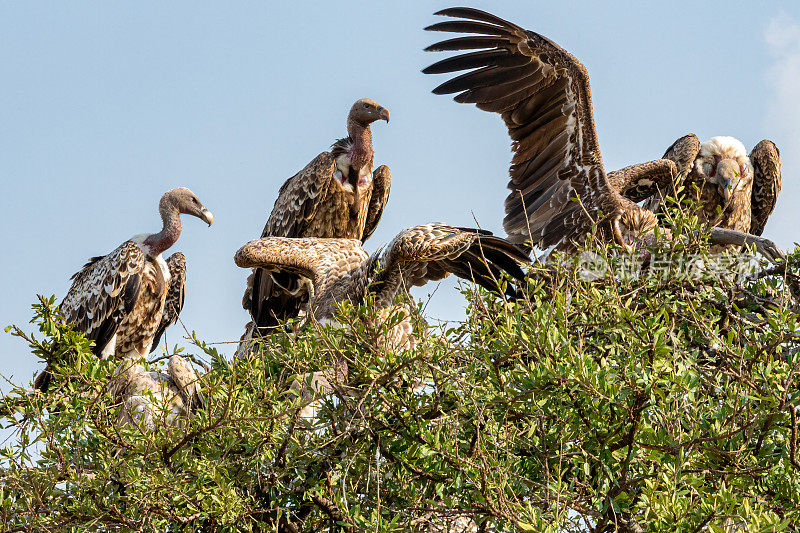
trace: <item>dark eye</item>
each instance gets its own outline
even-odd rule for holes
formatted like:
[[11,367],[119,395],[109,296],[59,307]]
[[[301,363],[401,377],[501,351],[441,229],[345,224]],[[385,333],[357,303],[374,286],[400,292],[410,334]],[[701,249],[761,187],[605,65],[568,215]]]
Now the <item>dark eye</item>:
[[366,110],[369,106],[367,103],[364,103],[363,106]]
[[192,198],[193,203],[197,205],[199,205],[199,202],[197,198],[195,197],[196,198]]

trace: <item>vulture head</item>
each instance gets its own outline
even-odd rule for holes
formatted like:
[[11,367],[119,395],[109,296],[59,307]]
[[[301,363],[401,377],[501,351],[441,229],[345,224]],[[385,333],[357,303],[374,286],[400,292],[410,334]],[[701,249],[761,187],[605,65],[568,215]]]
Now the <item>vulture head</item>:
[[656,216],[653,212],[639,208],[626,209],[612,220],[612,228],[615,241],[630,253],[639,248],[650,246],[655,243],[655,229],[658,223]]
[[175,210],[181,214],[186,214],[194,216],[204,221],[210,226],[213,224],[214,217],[210,211],[206,209],[194,193],[186,187],[177,187],[165,193],[160,202],[160,210]]
[[724,205],[728,204],[736,191],[744,190],[753,180],[754,170],[743,144],[733,137],[717,136],[703,143],[694,163],[695,171],[700,178],[708,183],[715,185],[724,201]]
[[356,101],[349,112],[348,119],[354,121],[363,127],[365,127],[377,120],[384,120],[388,123],[390,118],[389,111],[373,100],[366,98]]

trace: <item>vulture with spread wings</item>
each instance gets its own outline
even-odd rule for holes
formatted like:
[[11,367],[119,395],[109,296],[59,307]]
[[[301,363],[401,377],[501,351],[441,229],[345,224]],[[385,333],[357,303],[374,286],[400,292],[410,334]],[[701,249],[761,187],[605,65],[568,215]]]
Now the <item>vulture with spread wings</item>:
[[459,93],[453,98],[460,103],[473,103],[483,110],[499,113],[507,126],[514,154],[510,170],[509,195],[506,200],[504,227],[512,242],[521,243],[528,241],[542,249],[555,245],[564,250],[573,250],[597,224],[598,237],[626,244],[655,229],[657,218],[618,191],[624,188],[643,196],[674,181],[677,172],[673,161],[662,160],[626,168],[611,182],[603,166],[594,122],[588,73],[576,58],[547,38],[483,11],[469,8],[449,8],[436,13],[459,19],[433,24],[427,30],[476,34],[449,39],[429,46],[428,51],[476,50],[442,60],[424,69],[425,73],[433,74],[469,71],[443,83],[433,90],[437,94]]
[[[393,308],[397,295],[406,293],[411,287],[423,285],[429,281],[439,280],[451,273],[491,290],[498,290],[498,282],[504,272],[520,282],[525,277],[520,265],[529,260],[527,254],[511,243],[486,231],[454,227],[439,223],[430,223],[404,230],[384,249],[370,255],[366,253],[357,239],[337,239],[268,237],[248,242],[235,255],[234,260],[241,268],[261,268],[271,273],[289,273],[303,276],[311,281],[311,293],[307,317],[322,321],[333,320],[337,303],[345,301],[360,305],[371,294],[380,313]],[[506,296],[512,298],[518,295],[520,289],[512,285],[505,288]],[[409,333],[404,325],[395,330],[398,335]]]
[[[363,243],[375,230],[389,196],[391,178],[388,166],[381,166],[373,171],[373,150],[370,124],[377,120],[389,121],[389,111],[372,100],[360,99],[352,106],[347,119],[348,136],[335,142],[330,151],[321,153],[302,170],[284,183],[261,236],[299,238],[307,237],[355,239]],[[262,332],[300,314],[308,300],[308,282],[301,276],[290,272],[270,273],[256,267],[248,279],[243,301],[244,308],[250,311],[255,325]]]
[[679,182],[675,183],[675,190],[659,191],[658,195],[649,198],[645,205],[649,210],[658,211],[663,194],[675,194],[682,185],[679,197],[699,197],[697,213],[701,221],[712,226],[758,235],[762,234],[768,218],[774,209],[781,186],[781,166],[780,153],[776,145],[770,140],[761,140],[748,155],[742,142],[732,137],[718,136],[701,143],[695,135],[689,134],[679,139],[666,151],[664,158],[674,161],[680,174]]
[[[474,103],[478,108],[500,114],[508,129],[513,151],[504,227],[513,243],[528,242],[543,249],[556,245],[559,250],[571,251],[597,226],[597,237],[624,245],[652,242],[657,220],[652,211],[636,204],[651,197],[658,198],[675,187],[678,174],[689,177],[693,168],[713,173],[719,164],[733,166],[724,154],[713,154],[711,167],[697,155],[701,145],[689,136],[680,139],[660,160],[634,165],[606,174],[602,162],[594,121],[588,72],[577,59],[548,38],[483,11],[461,7],[442,10],[436,14],[458,19],[431,25],[426,30],[472,34],[442,41],[427,47],[427,51],[449,51],[472,50],[440,61],[424,69],[424,73],[435,74],[468,71],[441,84],[433,92],[437,94],[459,93],[453,98],[459,103]],[[751,154],[755,171],[755,186],[745,191],[746,180],[726,179],[722,184],[731,191],[729,182],[737,184],[752,216],[753,224],[721,224],[709,214],[706,220],[721,226],[712,229],[711,240],[718,244],[753,244],[770,260],[780,259],[783,253],[770,241],[743,233],[760,234],[764,222],[771,211],[780,186],[780,162],[777,148],[770,141],[762,141]],[[707,206],[717,215],[720,206],[707,199]]]

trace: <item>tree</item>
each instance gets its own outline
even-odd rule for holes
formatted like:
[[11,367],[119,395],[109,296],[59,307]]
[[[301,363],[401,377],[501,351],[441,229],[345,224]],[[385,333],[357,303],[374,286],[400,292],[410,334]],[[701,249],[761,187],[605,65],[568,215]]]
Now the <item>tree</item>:
[[[797,318],[799,248],[779,267],[762,267],[750,276],[736,276],[740,255],[711,256],[701,232],[696,229],[635,259],[602,245],[581,260],[533,266],[525,298],[512,303],[482,291],[467,291],[467,320],[455,328],[425,333],[413,350],[394,352],[382,343],[381,333],[393,323],[374,324],[372,306],[341,306],[342,329],[316,324],[296,334],[273,334],[253,357],[231,361],[193,336],[194,346],[211,364],[202,381],[209,406],[181,427],[162,427],[153,432],[115,422],[120,407],[104,387],[116,364],[92,358],[87,341],[69,329],[49,298],[34,305],[39,336],[25,336],[34,355],[55,361],[53,394],[42,395],[18,386],[3,399],[3,423],[18,433],[0,452],[0,522],[9,531],[159,530],[216,531],[467,531],[721,531],[743,526],[752,531],[790,530],[800,526],[800,459],[797,444],[800,327]],[[322,403],[315,421],[297,416],[305,401],[288,387],[296,375],[322,369],[346,360],[349,377]],[[426,329],[417,310],[417,329]]]

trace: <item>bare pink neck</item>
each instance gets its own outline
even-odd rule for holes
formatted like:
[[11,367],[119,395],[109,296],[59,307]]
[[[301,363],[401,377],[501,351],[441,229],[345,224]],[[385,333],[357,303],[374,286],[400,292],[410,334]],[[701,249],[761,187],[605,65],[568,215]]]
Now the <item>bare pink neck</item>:
[[348,119],[347,127],[349,136],[352,140],[353,144],[349,152],[350,156],[351,164],[354,168],[360,169],[366,166],[372,167],[374,151],[373,151],[371,130],[369,125],[363,126],[353,119]]
[[178,209],[162,198],[159,208],[163,224],[162,229],[159,233],[152,234],[146,238],[143,244],[148,246],[150,255],[154,257],[162,253],[173,245],[178,239],[181,233],[181,224]]

